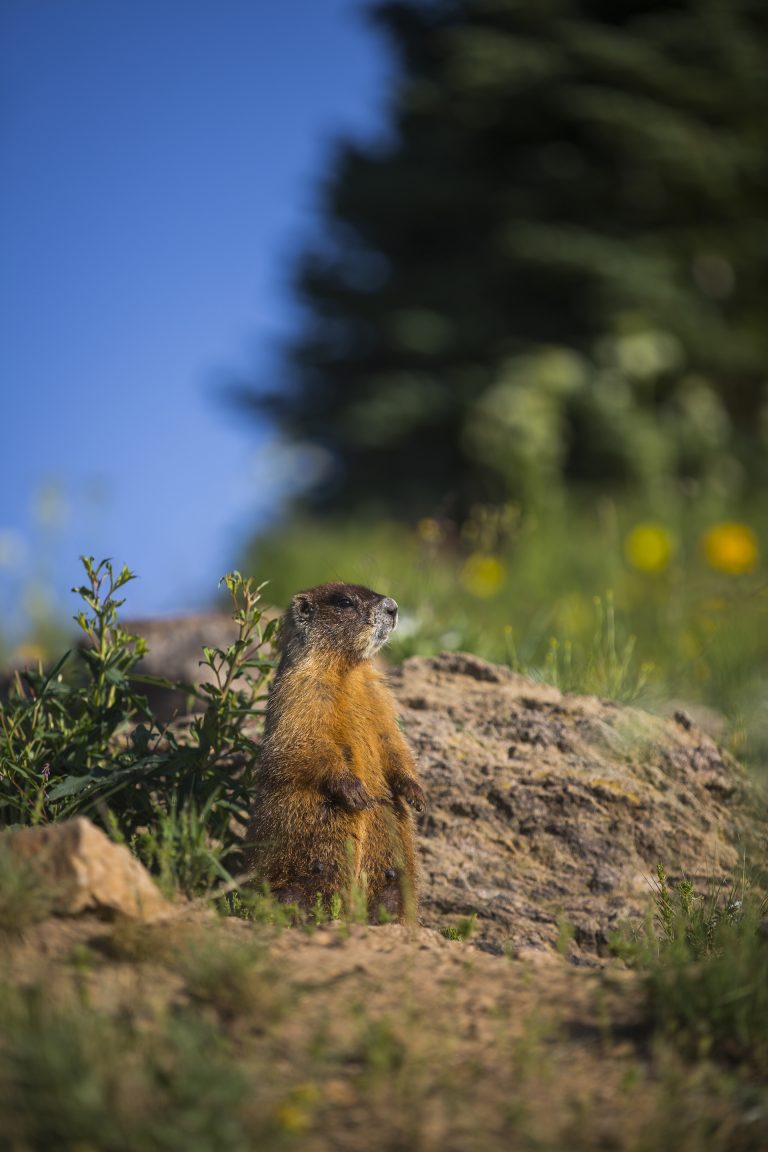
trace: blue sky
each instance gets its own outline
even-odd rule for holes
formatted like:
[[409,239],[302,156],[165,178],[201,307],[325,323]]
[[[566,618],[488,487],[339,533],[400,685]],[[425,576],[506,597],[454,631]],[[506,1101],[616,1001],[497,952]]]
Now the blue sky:
[[280,492],[279,470],[266,434],[224,406],[219,388],[230,377],[267,372],[275,337],[293,322],[287,275],[289,257],[317,223],[318,188],[333,141],[341,135],[369,137],[381,129],[388,62],[380,42],[362,18],[363,0],[3,0],[0,4],[0,526],[0,633],[20,627],[26,604],[52,594],[65,611],[75,606],[67,590],[80,579],[79,554],[109,555],[138,572],[125,609],[130,615],[193,609],[214,596],[218,578],[236,563],[242,542]]

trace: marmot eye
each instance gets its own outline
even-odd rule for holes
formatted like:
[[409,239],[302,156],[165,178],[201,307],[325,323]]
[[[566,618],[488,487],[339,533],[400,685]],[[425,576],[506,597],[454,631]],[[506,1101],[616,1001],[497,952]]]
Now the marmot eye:
[[341,608],[349,608],[354,606],[353,601],[348,597],[342,594],[336,594],[330,598],[330,603],[334,606]]

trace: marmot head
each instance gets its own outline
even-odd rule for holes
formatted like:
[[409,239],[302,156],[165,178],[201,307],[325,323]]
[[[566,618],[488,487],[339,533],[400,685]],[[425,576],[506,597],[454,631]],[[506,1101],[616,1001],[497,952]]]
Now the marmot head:
[[280,635],[284,661],[293,662],[309,652],[321,652],[334,659],[353,664],[370,659],[386,641],[397,624],[398,606],[394,600],[362,586],[338,582],[325,584],[296,594],[283,618]]

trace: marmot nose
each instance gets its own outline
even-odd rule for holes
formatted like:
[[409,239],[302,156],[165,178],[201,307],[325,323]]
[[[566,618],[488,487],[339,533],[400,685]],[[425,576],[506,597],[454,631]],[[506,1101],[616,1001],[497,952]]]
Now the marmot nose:
[[389,597],[385,597],[382,602],[382,606],[385,612],[392,617],[393,624],[397,622],[398,606],[396,601]]

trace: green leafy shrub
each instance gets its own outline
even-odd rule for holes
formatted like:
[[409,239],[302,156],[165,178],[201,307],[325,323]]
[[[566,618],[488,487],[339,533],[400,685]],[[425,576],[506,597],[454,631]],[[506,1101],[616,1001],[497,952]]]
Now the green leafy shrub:
[[204,648],[202,662],[210,672],[212,681],[197,687],[154,682],[198,694],[205,707],[186,730],[160,725],[150,713],[140,687],[151,679],[139,675],[136,666],[147,648],[144,641],[121,628],[117,612],[123,602],[115,594],[134,577],[126,567],[116,574],[111,562],[82,558],[88,582],[75,590],[86,605],[75,617],[85,637],[84,646],[66,653],[50,670],[18,672],[8,699],[0,705],[0,823],[10,824],[46,823],[83,813],[103,824],[113,837],[128,843],[160,877],[166,889],[178,887],[188,893],[207,889],[217,877],[227,877],[222,862],[235,846],[231,822],[244,819],[258,750],[252,725],[259,718],[266,680],[273,666],[271,643],[277,621],[263,622],[259,605],[262,587],[234,572],[224,578],[238,629],[236,640],[225,649]]

